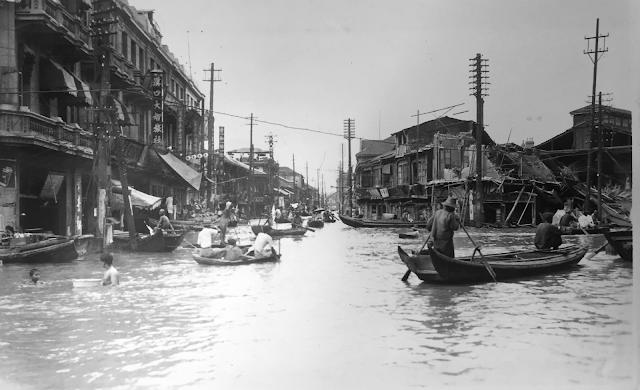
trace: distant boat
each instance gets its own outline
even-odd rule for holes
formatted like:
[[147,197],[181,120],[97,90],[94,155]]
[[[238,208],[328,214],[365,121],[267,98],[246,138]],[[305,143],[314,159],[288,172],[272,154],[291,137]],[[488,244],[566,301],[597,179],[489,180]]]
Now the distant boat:
[[410,228],[416,226],[426,228],[427,221],[419,221],[407,222],[397,219],[382,219],[374,220],[355,218],[351,217],[341,214],[339,217],[342,222],[349,226],[357,228],[363,227],[366,228],[378,228],[399,227],[403,227]]
[[292,236],[301,236],[306,233],[307,229],[303,227],[295,227],[288,229],[275,229],[268,226],[252,225],[251,229],[255,235],[259,234],[260,232],[264,232],[268,234],[273,237],[287,236],[291,235]]
[[415,230],[411,232],[401,233],[399,233],[399,238],[411,239],[412,238],[418,238],[420,234],[419,231]]

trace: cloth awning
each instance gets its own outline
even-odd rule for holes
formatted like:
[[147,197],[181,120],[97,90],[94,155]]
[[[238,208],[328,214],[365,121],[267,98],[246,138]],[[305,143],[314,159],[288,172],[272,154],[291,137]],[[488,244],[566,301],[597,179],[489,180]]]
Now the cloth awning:
[[276,188],[274,188],[274,192],[275,191],[282,195],[288,196],[289,194],[289,192],[287,192],[284,190]]
[[[154,209],[160,206],[163,198],[156,197],[137,190],[129,186],[129,192],[131,205],[137,207],[141,208]],[[111,190],[112,196],[110,199],[112,206],[117,209],[124,209],[124,202],[122,194],[122,185],[120,181],[111,179],[112,185]]]
[[112,95],[108,95],[108,105],[112,108],[116,110],[116,119],[118,124],[122,126],[128,126],[133,125],[130,116],[126,107],[119,99]]
[[76,82],[74,76],[65,69],[61,65],[54,61],[49,59],[48,61],[49,65],[46,74],[41,75],[41,88],[46,91],[65,92],[75,97],[78,97]]
[[77,77],[72,75],[74,78],[77,92],[77,96],[79,104],[91,106],[93,105],[93,99],[90,90],[89,86]]
[[183,162],[172,154],[171,153],[163,154],[156,151],[159,156],[180,176],[192,187],[197,191],[199,191],[202,179],[202,173],[196,171]]

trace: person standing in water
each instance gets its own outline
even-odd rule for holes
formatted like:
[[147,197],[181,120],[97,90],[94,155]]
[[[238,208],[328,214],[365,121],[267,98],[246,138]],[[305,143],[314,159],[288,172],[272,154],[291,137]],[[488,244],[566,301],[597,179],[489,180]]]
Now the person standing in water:
[[113,255],[107,252],[100,255],[100,259],[103,263],[103,267],[107,269],[104,274],[102,281],[102,284],[105,285],[118,286],[120,281],[119,278],[119,274],[116,268],[112,265],[113,261]]

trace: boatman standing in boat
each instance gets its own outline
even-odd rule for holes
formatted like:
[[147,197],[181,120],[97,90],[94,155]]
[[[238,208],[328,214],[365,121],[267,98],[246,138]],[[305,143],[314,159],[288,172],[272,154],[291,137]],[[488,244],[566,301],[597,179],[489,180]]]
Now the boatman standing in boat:
[[442,202],[443,208],[436,211],[432,217],[427,222],[427,229],[431,231],[431,236],[428,242],[428,246],[433,248],[444,255],[451,258],[455,258],[453,240],[454,231],[459,230],[459,223],[455,211],[457,203],[457,198],[449,196],[445,202]]

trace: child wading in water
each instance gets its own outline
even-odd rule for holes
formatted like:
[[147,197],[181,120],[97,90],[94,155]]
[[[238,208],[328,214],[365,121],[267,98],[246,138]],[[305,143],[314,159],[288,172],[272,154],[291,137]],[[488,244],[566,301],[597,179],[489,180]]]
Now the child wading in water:
[[109,268],[105,272],[102,281],[103,285],[119,286],[119,275],[117,269],[112,265],[113,257],[111,253],[104,253],[100,256],[100,260],[104,263],[102,267]]
[[40,285],[44,284],[43,282],[39,281],[40,277],[40,273],[39,270],[34,268],[35,269],[31,269],[29,274],[30,278],[30,279],[25,282],[25,284],[32,285]]

